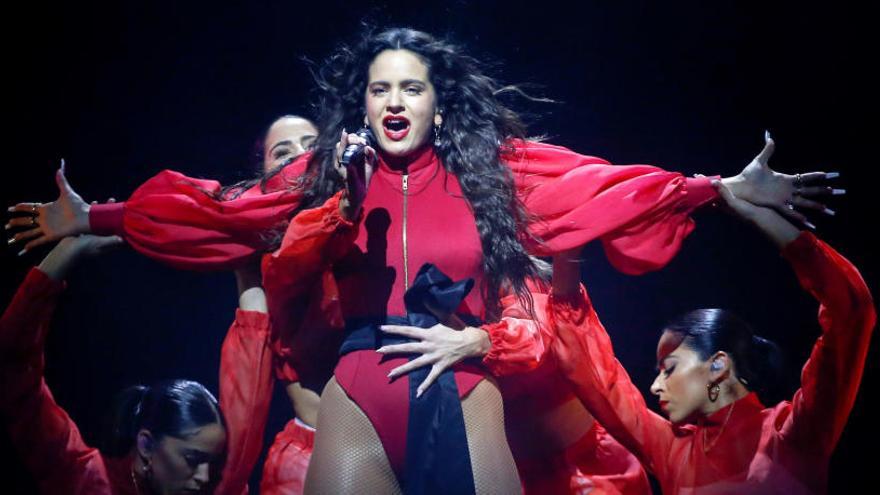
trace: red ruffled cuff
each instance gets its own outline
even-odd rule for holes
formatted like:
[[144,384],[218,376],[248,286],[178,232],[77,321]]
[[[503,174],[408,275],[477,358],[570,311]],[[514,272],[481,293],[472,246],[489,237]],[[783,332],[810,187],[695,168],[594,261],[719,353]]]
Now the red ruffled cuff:
[[124,225],[123,221],[124,201],[117,203],[98,204],[92,205],[89,211],[89,222],[91,233],[98,235],[124,235]]
[[591,303],[584,286],[581,284],[577,294],[562,295],[551,293],[548,299],[548,312],[551,318],[551,324],[555,325],[556,321],[562,320],[573,326],[581,326],[589,313]]
[[686,207],[690,210],[696,209],[718,198],[718,192],[712,185],[712,180],[720,180],[720,176],[711,176],[709,177],[686,178],[687,192],[685,203]]

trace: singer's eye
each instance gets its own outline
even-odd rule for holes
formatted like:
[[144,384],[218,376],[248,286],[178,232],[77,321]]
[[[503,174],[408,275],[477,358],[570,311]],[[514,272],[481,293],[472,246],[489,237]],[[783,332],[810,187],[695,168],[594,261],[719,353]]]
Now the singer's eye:
[[280,159],[292,153],[291,149],[285,148],[278,148],[274,151],[273,155],[273,159]]
[[421,94],[424,90],[420,87],[416,86],[410,86],[405,89],[405,93],[412,95],[417,95]]
[[387,89],[382,87],[374,87],[369,89],[369,91],[372,96],[381,96],[387,93]]

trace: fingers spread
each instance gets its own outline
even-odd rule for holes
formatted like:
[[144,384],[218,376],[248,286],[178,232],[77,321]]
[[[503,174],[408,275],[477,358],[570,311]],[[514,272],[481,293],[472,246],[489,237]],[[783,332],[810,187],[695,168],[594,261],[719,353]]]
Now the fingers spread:
[[774,140],[770,136],[769,131],[765,131],[765,145],[761,152],[757,155],[756,160],[763,165],[767,164],[775,149],[775,144]]
[[37,214],[39,209],[42,205],[41,203],[19,203],[7,209],[7,211],[11,213],[22,213]]
[[375,351],[383,354],[410,353],[423,353],[428,350],[428,346],[422,342],[414,342],[412,343],[408,343],[389,345],[384,346]]
[[418,368],[431,364],[435,359],[433,355],[423,355],[406,363],[392,370],[387,376],[392,379],[412,371]]
[[387,333],[405,336],[421,340],[424,339],[425,333],[425,329],[411,326],[389,325],[381,325],[380,330]]
[[17,242],[28,240],[36,237],[42,235],[42,232],[38,229],[35,228],[20,232],[9,239],[8,242],[9,245],[13,244]]
[[416,397],[420,397],[436,380],[440,375],[440,374],[448,367],[439,363],[434,365],[425,379],[419,386],[417,390]]

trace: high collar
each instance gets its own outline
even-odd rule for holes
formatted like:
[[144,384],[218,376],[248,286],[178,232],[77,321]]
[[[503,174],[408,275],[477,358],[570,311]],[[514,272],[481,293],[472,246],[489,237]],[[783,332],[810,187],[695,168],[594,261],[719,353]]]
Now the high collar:
[[[731,403],[699,421],[700,426],[714,427],[722,425],[729,420],[733,420],[740,417],[750,416],[757,411],[759,412],[765,408],[754,392],[750,392],[749,394]],[[731,407],[735,410],[730,411]]]
[[439,163],[438,159],[434,152],[434,147],[429,143],[408,156],[404,157],[392,157],[387,155],[381,151],[378,152],[378,166],[380,170],[384,172],[398,175],[409,174],[413,174],[422,170],[426,170]]

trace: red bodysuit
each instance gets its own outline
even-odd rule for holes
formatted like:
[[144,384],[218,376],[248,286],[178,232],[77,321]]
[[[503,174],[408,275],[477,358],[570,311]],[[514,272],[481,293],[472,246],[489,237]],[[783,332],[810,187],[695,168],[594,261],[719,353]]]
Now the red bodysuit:
[[[48,494],[66,493],[135,495],[137,491],[133,483],[131,471],[132,458],[105,458],[98,450],[85,444],[74,422],[55,401],[43,377],[43,350],[49,324],[59,295],[65,284],[52,280],[36,267],[28,275],[0,320],[0,407],[13,443],[28,469],[34,474],[41,492]],[[266,314],[239,310],[228,334],[226,348],[235,351],[237,368],[230,374],[234,379],[221,380],[220,405],[227,423],[228,442],[227,459],[221,482],[215,493],[238,494],[245,492],[249,472],[259,453],[262,430],[249,427],[249,414],[264,407],[256,399],[266,393],[261,387],[271,375],[271,353],[268,346],[268,318]]]
[[[370,187],[361,227],[350,230],[342,253],[309,248],[303,238],[324,236],[346,226],[326,203],[322,214],[314,214],[308,230],[288,230],[287,247],[299,252],[278,253],[264,261],[264,282],[270,302],[278,375],[293,382],[299,379],[298,369],[318,361],[328,362],[333,356],[318,359],[308,344],[328,337],[320,325],[304,325],[304,313],[316,314],[337,329],[344,317],[402,314],[402,292],[423,261],[433,261],[454,279],[472,277],[480,281],[482,249],[467,201],[461,195],[457,179],[446,172],[428,146],[408,167],[407,194],[403,195],[403,173],[380,165]],[[580,155],[558,146],[515,140],[503,156],[511,169],[519,198],[537,219],[529,227],[544,243],[527,246],[536,254],[549,254],[601,239],[611,262],[625,273],[639,273],[664,266],[694,227],[689,213],[716,195],[707,178],[691,179],[649,166],[613,166],[599,158]],[[223,201],[215,199],[220,187],[216,182],[191,179],[167,170],[140,187],[126,203],[92,207],[90,218],[93,232],[120,234],[138,251],[177,267],[196,269],[232,268],[264,249],[263,232],[286,222],[302,197],[299,191],[288,188],[304,171],[309,155],[303,156],[271,181],[268,195],[250,191],[238,199]],[[502,359],[529,370],[539,362],[531,341],[515,340],[523,336],[507,330],[504,324],[487,326],[492,346],[484,362]],[[476,290],[460,310],[481,317],[483,304]],[[460,390],[465,392],[478,382],[481,373],[457,374]],[[356,352],[363,358],[379,359],[375,353]],[[307,290],[311,297],[307,303],[297,297]],[[406,378],[395,381],[398,387],[406,387]],[[324,269],[334,260],[334,273]],[[304,255],[294,266],[286,262]],[[402,217],[406,197],[407,219]],[[356,250],[348,251],[354,238]],[[404,263],[404,231],[407,245]]]
[[828,462],[851,411],[861,378],[876,315],[871,296],[858,271],[850,262],[810,233],[804,233],[783,249],[782,254],[792,265],[803,287],[820,301],[819,322],[823,330],[801,375],[801,387],[790,402],[785,401],[766,409],[752,393],[694,424],[674,425],[648,409],[642,396],[614,356],[610,340],[585,294],[569,298],[551,298],[548,311],[559,335],[552,347],[559,358],[560,367],[581,400],[604,427],[633,452],[658,479],[665,494],[692,493],[826,493]]

